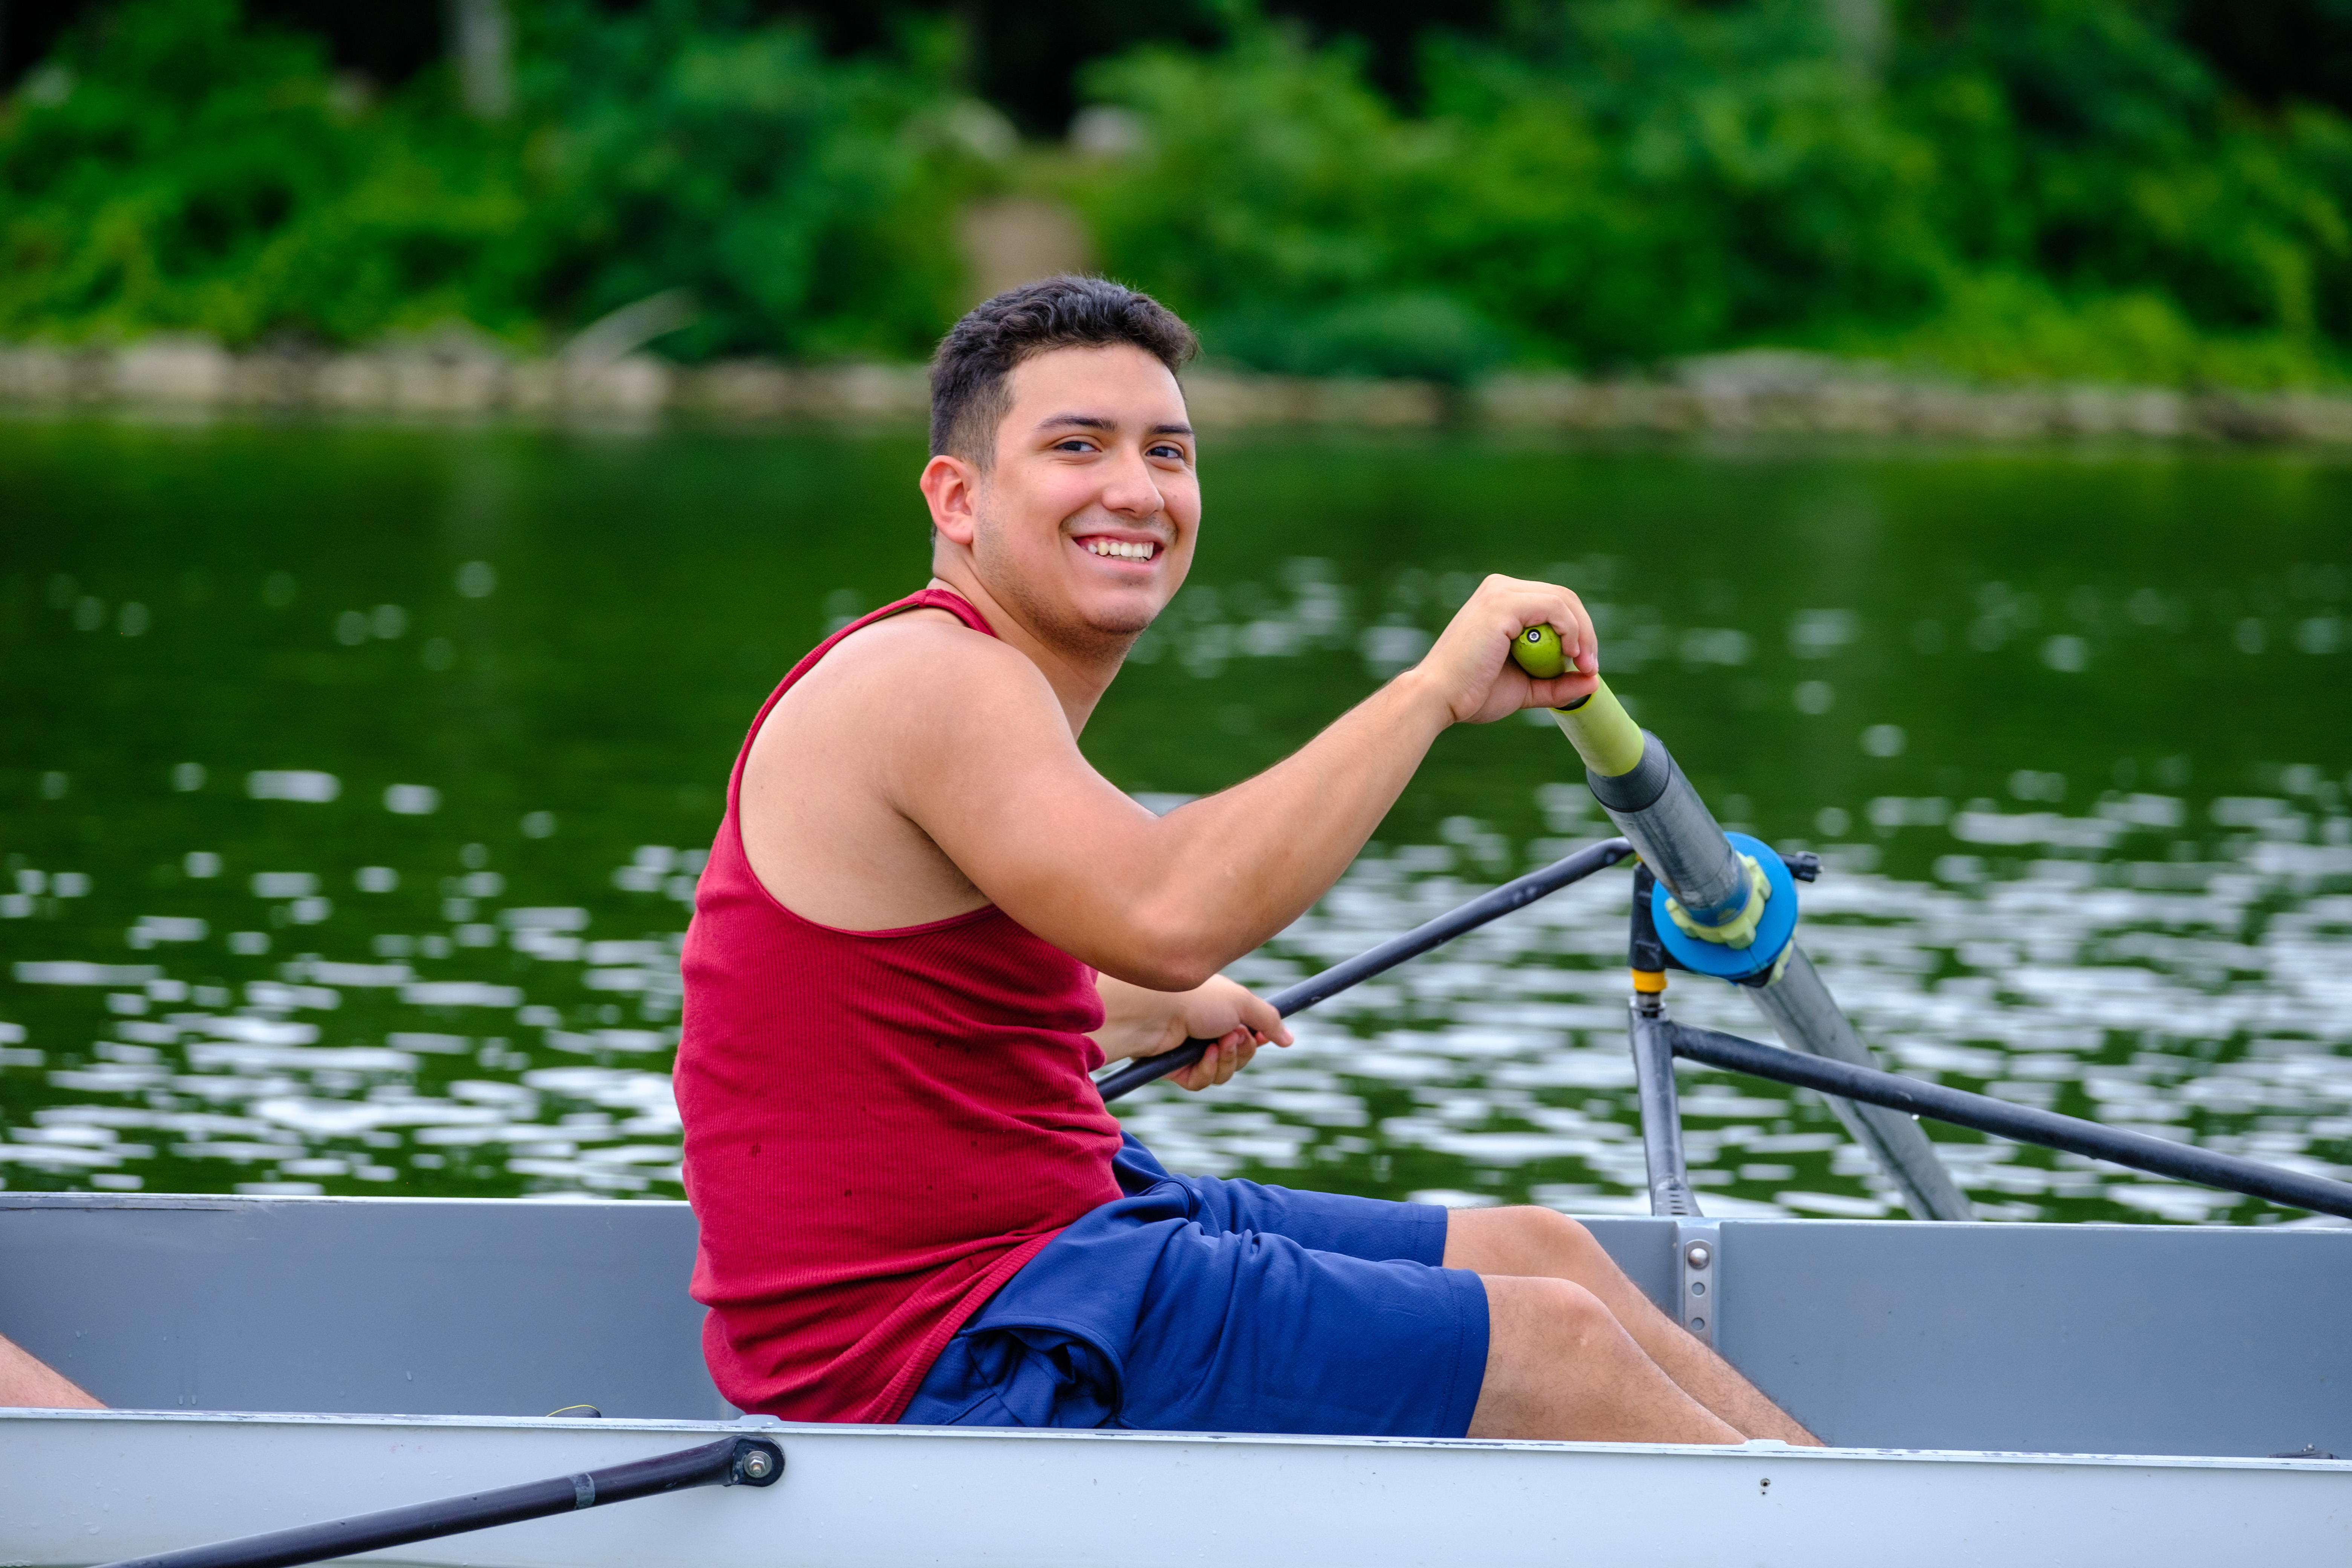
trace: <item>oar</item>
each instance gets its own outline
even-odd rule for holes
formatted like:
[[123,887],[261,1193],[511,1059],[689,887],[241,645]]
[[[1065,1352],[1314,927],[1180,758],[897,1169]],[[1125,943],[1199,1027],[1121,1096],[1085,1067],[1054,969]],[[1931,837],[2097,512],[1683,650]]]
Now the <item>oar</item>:
[[2352,1218],[2352,1184],[2314,1176],[1875,1069],[1801,1054],[1738,1037],[1669,1021],[1664,1024],[1675,1057],[1980,1131],[2007,1139],[2062,1150],[2172,1178],[2244,1194],[2289,1206]]
[[[1623,838],[1612,838],[1589,847],[1537,871],[1500,886],[1426,923],[1285,990],[1269,999],[1276,1013],[1286,1017],[1623,859],[1633,847]],[[1106,1103],[1198,1061],[1213,1041],[1193,1038],[1166,1053],[1136,1060],[1097,1080]]]
[[683,1451],[576,1474],[119,1562],[106,1568],[283,1568],[708,1485],[767,1487],[782,1475],[784,1460],[781,1447],[767,1437],[732,1436]]

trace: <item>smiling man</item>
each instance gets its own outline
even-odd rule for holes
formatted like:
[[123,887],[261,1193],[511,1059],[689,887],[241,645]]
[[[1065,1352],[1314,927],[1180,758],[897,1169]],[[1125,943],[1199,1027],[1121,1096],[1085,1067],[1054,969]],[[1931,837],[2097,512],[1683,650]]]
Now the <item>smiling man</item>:
[[[1131,646],[1182,584],[1201,536],[1197,447],[1177,374],[1196,348],[1190,330],[1152,300],[1101,279],[1056,278],[980,305],[943,342],[933,365],[932,455],[920,478],[934,531],[930,585],[836,632],[790,672],[757,719],[738,763],[685,950],[686,1017],[677,1075],[688,1192],[702,1227],[694,1282],[713,1377],[738,1406],[794,1419],[1718,1442],[1811,1436],[1643,1298],[1576,1222],[1538,1208],[1461,1211],[1170,1174],[1117,1125],[1087,1076],[1099,1064],[1209,1037],[1216,1047],[1175,1081],[1197,1090],[1227,1081],[1261,1045],[1290,1037],[1268,1005],[1216,972],[1294,921],[1344,872],[1443,730],[1586,696],[1599,660],[1588,616],[1564,587],[1490,576],[1423,658],[1277,767],[1157,818],[1088,766],[1076,741]],[[1514,637],[1549,622],[1584,673],[1535,682],[1507,657]]]

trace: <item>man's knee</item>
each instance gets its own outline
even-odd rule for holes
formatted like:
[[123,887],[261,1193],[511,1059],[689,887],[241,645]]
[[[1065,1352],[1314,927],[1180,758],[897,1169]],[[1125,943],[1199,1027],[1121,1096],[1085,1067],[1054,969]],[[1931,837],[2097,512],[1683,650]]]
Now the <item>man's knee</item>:
[[1486,1281],[1493,1330],[1503,1337],[1536,1346],[1546,1355],[1575,1355],[1618,1343],[1625,1338],[1622,1326],[1604,1303],[1590,1290],[1572,1281],[1554,1277],[1490,1277]]
[[1451,1226],[1459,1228],[1463,1263],[1454,1264],[1455,1237],[1449,1235],[1448,1265],[1475,1268],[1482,1272],[1561,1276],[1583,1279],[1595,1268],[1612,1268],[1604,1249],[1580,1222],[1545,1207],[1529,1205],[1494,1209],[1454,1211]]
[[1547,1208],[1532,1206],[1514,1211],[1525,1217],[1520,1222],[1538,1244],[1577,1263],[1585,1264],[1606,1260],[1607,1255],[1591,1231],[1578,1220]]

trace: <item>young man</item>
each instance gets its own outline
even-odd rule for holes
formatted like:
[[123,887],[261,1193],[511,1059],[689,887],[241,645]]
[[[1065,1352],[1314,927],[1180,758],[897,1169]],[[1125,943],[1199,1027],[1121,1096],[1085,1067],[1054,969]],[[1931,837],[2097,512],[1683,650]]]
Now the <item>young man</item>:
[[[769,699],[740,758],[685,951],[686,1018],[677,1076],[710,1369],[729,1399],[785,1418],[1736,1443],[1747,1436],[1813,1439],[1640,1294],[1576,1222],[1538,1208],[1458,1211],[1171,1175],[1119,1130],[1087,1076],[1098,1064],[1207,1037],[1217,1046],[1176,1081],[1193,1090],[1227,1081],[1260,1045],[1291,1037],[1269,1006],[1216,972],[1300,916],[1345,870],[1444,728],[1570,702],[1591,689],[1598,646],[1577,596],[1559,586],[1489,576],[1423,658],[1281,765],[1157,818],[1090,768],[1076,742],[1132,643],[1182,584],[1202,522],[1194,440],[1176,373],[1195,350],[1191,331],[1155,301],[1098,279],[1055,278],[978,306],[945,340],[933,364],[932,455],[919,481],[934,524],[932,584],[821,644]],[[1534,682],[1507,655],[1515,636],[1541,622],[1558,627],[1581,674]]]

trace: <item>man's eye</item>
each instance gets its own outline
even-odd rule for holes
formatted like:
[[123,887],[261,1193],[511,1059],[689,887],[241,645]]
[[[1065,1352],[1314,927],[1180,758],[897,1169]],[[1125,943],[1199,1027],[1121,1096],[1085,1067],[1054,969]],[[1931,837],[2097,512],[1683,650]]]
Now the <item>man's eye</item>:
[[1073,437],[1056,444],[1055,449],[1066,451],[1080,452],[1094,450],[1094,444],[1083,438]]
[[1181,448],[1170,445],[1162,444],[1150,448],[1150,456],[1181,462],[1186,455]]

